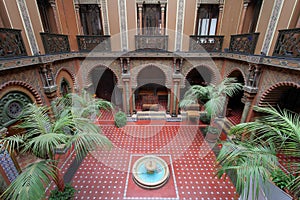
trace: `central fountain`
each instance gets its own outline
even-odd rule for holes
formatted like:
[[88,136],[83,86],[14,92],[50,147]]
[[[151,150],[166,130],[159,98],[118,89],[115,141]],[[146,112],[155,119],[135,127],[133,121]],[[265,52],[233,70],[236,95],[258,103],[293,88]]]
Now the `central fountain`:
[[132,171],[133,177],[134,182],[138,185],[143,188],[150,189],[156,189],[161,187],[165,184],[166,184],[169,178],[170,174],[169,169],[167,164],[163,159],[156,156],[145,156],[140,158],[134,163]]

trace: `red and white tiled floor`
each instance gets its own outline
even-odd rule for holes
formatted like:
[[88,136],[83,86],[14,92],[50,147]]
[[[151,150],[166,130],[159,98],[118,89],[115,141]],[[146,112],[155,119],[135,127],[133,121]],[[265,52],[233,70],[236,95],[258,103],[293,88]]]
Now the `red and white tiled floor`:
[[[203,199],[207,200],[220,199],[236,199],[236,193],[233,185],[229,178],[219,179],[215,177],[215,156],[201,134],[197,125],[185,125],[168,123],[160,124],[152,124],[151,122],[145,125],[138,125],[132,124],[119,129],[111,124],[101,125],[103,133],[112,141],[114,147],[110,150],[103,150],[99,149],[87,155],[76,172],[72,180],[72,184],[77,190],[76,199],[157,199],[161,200],[182,199]],[[160,156],[168,163],[171,174],[170,178],[167,184],[160,189],[152,190],[147,190],[140,188],[134,184],[131,175],[131,169],[134,161],[140,157],[148,154]]]

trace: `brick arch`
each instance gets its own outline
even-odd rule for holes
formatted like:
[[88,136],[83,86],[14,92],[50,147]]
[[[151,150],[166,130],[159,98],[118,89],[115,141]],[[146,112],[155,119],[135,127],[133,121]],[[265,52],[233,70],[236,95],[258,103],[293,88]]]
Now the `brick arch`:
[[142,65],[141,65],[134,68],[130,70],[131,76],[131,84],[133,88],[136,88],[138,86],[137,81],[139,75],[142,70],[146,68],[151,66],[155,67],[159,69],[164,73],[165,79],[165,86],[170,89],[172,86],[172,76],[173,72],[171,67],[164,65],[155,63],[150,63]]
[[[220,80],[221,82],[221,77],[219,72],[218,71],[216,67],[215,68],[208,65],[206,65],[200,64],[202,65],[198,65],[192,66],[184,75],[185,80],[187,76],[193,69],[200,67],[203,67],[207,69],[209,71],[212,78],[211,77],[211,82],[209,83],[214,84],[216,85]],[[199,72],[201,76],[204,75],[200,73],[200,70]]]
[[31,102],[35,102],[39,105],[43,105],[42,100],[40,95],[32,86],[25,82],[21,81],[9,81],[0,86],[0,93],[1,93],[4,95],[0,95],[0,99],[1,98],[6,94],[9,92],[14,91],[20,91],[27,95],[33,101]]
[[64,78],[71,84],[72,92],[76,91],[78,88],[77,81],[75,75],[67,69],[63,68],[59,69],[61,70],[58,70],[55,76],[55,82],[58,87],[57,93],[59,94],[60,92],[60,86],[61,80],[58,79],[62,79]]
[[283,82],[280,82],[273,85],[266,90],[262,95],[259,101],[258,106],[266,106],[270,105],[275,107],[277,102],[270,102],[271,98],[272,100],[276,99],[279,100],[279,99],[284,92],[289,88],[293,87],[299,89],[300,89],[300,85],[296,83],[292,82],[286,82],[288,81]]
[[238,71],[242,74],[244,81],[244,85],[246,85],[246,79],[247,81],[246,76],[244,73],[241,69],[236,67],[236,68],[231,69],[229,72],[226,72],[228,73],[224,76],[228,78],[234,71]]
[[117,75],[116,71],[113,69],[105,65],[96,65],[90,68],[89,69],[86,74],[86,77],[83,77],[86,79],[84,83],[85,83],[85,87],[91,86],[93,83],[91,74],[94,69],[98,68],[103,67],[110,70],[115,76],[117,79],[117,85],[121,85],[123,83],[120,83],[120,79]]

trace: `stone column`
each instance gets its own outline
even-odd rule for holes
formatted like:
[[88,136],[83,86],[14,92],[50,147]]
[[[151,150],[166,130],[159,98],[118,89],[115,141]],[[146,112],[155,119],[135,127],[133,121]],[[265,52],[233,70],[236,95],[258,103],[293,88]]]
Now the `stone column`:
[[241,123],[246,122],[250,112],[252,108],[251,107],[252,103],[253,105],[253,101],[258,91],[258,84],[260,79],[260,75],[261,69],[259,65],[251,63],[249,63],[249,70],[246,83],[246,86],[244,86],[244,96],[242,100],[244,104],[245,104],[244,109],[242,114]]
[[248,5],[250,1],[251,0],[244,0],[242,13],[240,23],[239,22],[238,34],[241,34],[242,32],[243,27],[244,23],[244,21]]
[[138,4],[138,8],[139,22],[139,35],[142,35],[143,33],[142,28],[143,30],[142,23],[142,16],[143,12],[142,14],[143,8],[143,4]]
[[167,107],[167,111],[165,112],[170,113],[170,108],[171,96],[171,92],[169,88],[168,91],[168,96]]
[[165,14],[165,4],[161,4],[161,35],[165,35],[165,20],[164,22]]
[[77,23],[78,34],[81,35],[83,35],[82,25],[81,21],[80,14],[79,10],[80,6],[79,4],[75,4],[76,19]]
[[49,0],[49,2],[51,6],[53,13],[56,25],[57,31],[57,33],[61,34],[62,32],[62,30],[59,16],[57,10],[56,4],[56,0]]
[[224,4],[223,1],[221,3],[220,1],[219,8],[218,22],[217,25],[217,35],[221,34],[220,33],[221,24],[223,13]]
[[123,75],[122,80],[123,78],[124,85],[123,96],[124,103],[123,106],[124,112],[128,115],[126,116],[130,116],[131,112],[130,114],[130,94],[129,87],[130,77],[127,75]]
[[179,74],[175,74],[174,72],[173,77],[173,93],[170,111],[172,116],[172,117],[176,117],[178,114],[178,105],[179,101],[178,103],[180,96],[180,83],[182,78],[181,76],[183,75]]
[[255,97],[255,96],[257,93],[258,89],[250,86],[245,86],[244,89],[244,94],[243,101],[245,105],[244,106],[244,107],[241,119],[241,123],[242,123],[246,122],[251,109],[251,106]]

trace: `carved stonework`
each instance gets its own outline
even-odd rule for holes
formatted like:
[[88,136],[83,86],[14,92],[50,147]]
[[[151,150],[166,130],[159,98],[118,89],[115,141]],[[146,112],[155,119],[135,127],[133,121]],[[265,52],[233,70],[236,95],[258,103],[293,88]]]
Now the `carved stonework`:
[[23,20],[24,24],[24,27],[26,31],[26,34],[29,40],[29,44],[32,50],[33,55],[35,55],[39,54],[39,51],[37,43],[32,26],[32,25],[28,10],[25,0],[18,0],[17,3],[17,4],[19,8],[22,12],[21,11],[21,16]]
[[145,3],[146,4],[157,4],[162,3],[160,4],[166,3],[169,1],[167,0],[136,0],[136,3],[141,4]]
[[273,37],[278,21],[284,1],[282,0],[275,0],[273,9],[270,18],[268,26],[264,40],[263,46],[262,48],[262,52],[266,54],[267,54],[269,50],[272,43],[271,41]]
[[127,30],[128,32],[126,20],[127,15],[126,10],[126,0],[118,0],[119,4],[119,11],[120,25],[121,43],[122,46],[121,47],[123,51],[129,50],[128,49],[128,41],[127,39],[128,37]]
[[257,88],[259,82],[260,74],[261,71],[260,66],[259,66],[255,64],[250,64],[252,63],[249,64],[248,75],[246,85],[253,88]]
[[0,99],[0,128],[3,127],[7,127],[17,121],[24,108],[27,104],[32,103],[31,99],[25,94],[20,92],[10,92]]
[[176,51],[180,51],[182,47],[181,45],[182,41],[183,30],[184,16],[185,0],[179,0],[178,2],[177,19],[176,33],[175,45],[175,49]]

